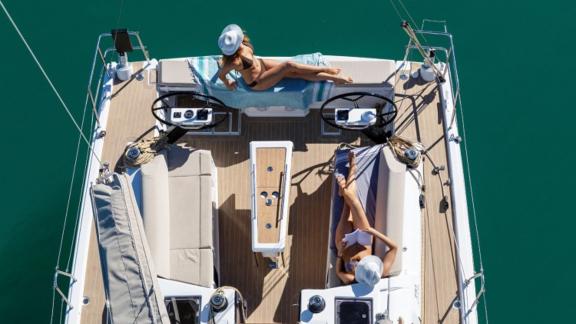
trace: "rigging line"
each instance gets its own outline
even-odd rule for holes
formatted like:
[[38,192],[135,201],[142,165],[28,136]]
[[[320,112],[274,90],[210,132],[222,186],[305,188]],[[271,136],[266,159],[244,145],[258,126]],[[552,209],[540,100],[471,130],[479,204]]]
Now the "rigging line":
[[[397,0],[401,7],[408,17],[408,19],[412,25],[416,27],[418,26],[405,5],[404,4],[402,0]],[[402,14],[401,14],[399,9],[397,5],[395,4],[395,0],[389,0],[389,1],[397,15],[400,20],[402,21],[406,20]],[[425,44],[427,45],[427,40],[425,36],[426,35],[422,35]]]
[[[460,120],[462,127],[462,133],[464,145],[464,158],[466,162],[466,174],[468,185],[468,190],[470,190],[470,194],[472,211],[473,217],[476,240],[478,248],[478,255],[480,263],[480,270],[482,273],[482,277],[484,274],[483,261],[482,252],[478,227],[476,206],[474,196],[472,185],[472,179],[470,170],[469,155],[466,141],[466,130],[464,120],[464,113],[463,108],[461,103],[460,106]],[[482,297],[484,300],[483,304],[486,317],[486,321],[488,324],[488,316],[487,305],[486,292],[484,292]]]
[[[76,240],[78,233],[78,227],[81,222],[81,218],[82,218],[80,214],[82,206],[82,200],[80,200],[77,205],[76,211],[76,215],[79,215],[76,220],[73,231],[72,232],[72,237],[70,241],[73,245]],[[86,174],[90,164],[89,162],[90,154],[89,150],[87,150],[85,155],[84,162],[84,169],[82,174]],[[73,253],[69,253],[67,263],[65,268],[70,269],[70,264],[72,259]],[[93,125],[95,118],[93,114],[91,114],[91,117],[89,125]]]
[[[71,112],[58,91],[45,71],[43,67],[36,56],[23,35],[4,4],[2,0],[0,0],[0,5],[12,25],[16,31],[41,72],[60,102],[64,108],[69,118],[72,122],[76,128],[82,138],[89,147],[91,147],[90,142],[87,138],[83,133],[81,128],[78,124]],[[102,162],[96,153],[92,150],[93,155],[96,158],[100,165],[102,165]]]
[[404,20],[404,19],[395,3],[394,4],[394,0],[389,0],[389,1],[396,13],[398,17],[401,21]]
[[[87,150],[85,154],[84,161],[83,160],[84,165],[84,169],[82,174],[87,174],[90,163],[89,158],[90,160],[90,150]],[[77,217],[72,234],[71,242],[75,242],[77,234],[77,230],[80,222],[81,217]],[[90,114],[90,120],[88,125],[89,129],[92,125],[98,125],[98,119],[94,114]],[[82,200],[80,200],[77,205],[76,211],[76,215],[80,215],[81,210],[82,206]],[[73,253],[70,253],[68,257],[66,268],[69,269],[70,264]],[[93,142],[90,148],[91,150],[93,147]],[[87,106],[87,102],[85,106]],[[96,124],[93,123],[96,122]]]
[[[67,225],[67,218],[69,213],[71,200],[76,174],[81,143],[81,138],[82,137],[78,136],[75,155],[72,172],[70,184],[68,192],[67,202],[66,205],[64,221],[62,231],[58,253],[57,262],[56,266],[59,267],[60,265],[60,261],[62,248]],[[82,130],[84,128],[87,104],[85,108],[83,112],[81,126]],[[66,268],[66,273],[70,269]]]
[[116,23],[116,26],[118,26],[120,22],[123,12],[124,4],[124,0],[121,0],[119,12]]
[[[417,28],[418,26],[415,21],[411,15],[409,11],[404,4],[403,0],[398,0],[399,3],[408,16],[410,20],[413,25],[413,26]],[[423,40],[424,38],[424,42],[427,46],[427,40],[425,36],[426,35],[422,35]]]
[[[58,253],[56,265],[56,269],[59,269],[60,265],[61,254],[64,240],[64,236],[66,232],[67,223],[67,219],[69,214],[69,209],[72,195],[76,172],[78,159],[80,150],[80,146],[82,142],[80,136],[78,136],[75,155],[73,166],[71,179],[68,194],[61,235],[58,251]],[[54,309],[55,297],[55,291],[53,291],[52,306],[50,320],[50,324],[54,323],[53,322]],[[87,104],[88,98],[87,96],[85,106],[83,113],[81,127],[84,128],[85,117],[87,109]],[[68,262],[66,266],[66,272],[69,272],[69,262],[70,258],[68,258]]]
[[55,289],[52,289],[52,300],[51,307],[50,320],[50,324],[53,324],[54,315],[55,301],[55,296],[56,292]]

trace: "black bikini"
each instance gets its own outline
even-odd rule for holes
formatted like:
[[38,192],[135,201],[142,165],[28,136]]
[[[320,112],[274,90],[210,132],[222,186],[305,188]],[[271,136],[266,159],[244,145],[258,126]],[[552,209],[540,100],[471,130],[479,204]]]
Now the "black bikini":
[[[254,65],[254,60],[243,56],[240,56],[241,61],[242,65],[242,70],[246,70],[252,68]],[[257,59],[260,61],[260,66],[261,70],[259,76],[258,74],[258,78],[260,77],[265,70],[266,69],[263,60],[260,58]],[[252,88],[258,84],[258,81],[254,80],[254,81],[247,85],[251,88]],[[253,51],[254,49],[251,43],[247,42],[243,42],[244,45],[248,47]]]
[[[260,58],[257,59],[260,61],[260,68],[261,70],[258,76],[258,78],[264,73],[266,69],[263,60]],[[247,85],[251,88],[255,87],[258,83],[258,82],[259,81],[255,80],[249,84]],[[254,61],[250,60],[250,69],[253,65],[253,62]],[[244,63],[244,58],[242,59],[243,67],[247,66]],[[246,69],[245,67],[244,69]]]
[[242,70],[246,70],[253,67],[254,63],[253,60],[242,56],[240,57],[242,65]]
[[[254,66],[254,60],[240,55],[241,65],[242,63],[242,68],[240,71],[248,70]],[[258,76],[258,79],[266,69],[263,61],[261,58],[257,58],[260,62],[261,71],[260,72]],[[251,43],[247,42],[243,42],[242,44],[248,47],[253,51],[254,49]],[[252,88],[258,84],[258,81],[255,80],[249,84],[246,84],[251,88]],[[255,56],[252,57],[255,58]]]

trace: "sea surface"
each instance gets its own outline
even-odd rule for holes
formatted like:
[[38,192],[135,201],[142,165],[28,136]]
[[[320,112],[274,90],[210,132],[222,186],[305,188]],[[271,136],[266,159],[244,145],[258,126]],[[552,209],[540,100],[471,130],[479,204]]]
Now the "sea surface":
[[[491,323],[573,323],[576,253],[576,234],[574,151],[576,106],[574,100],[576,29],[573,25],[576,5],[569,1],[455,1],[424,1],[409,0],[402,2],[418,24],[423,18],[444,19],[454,36],[461,82],[471,169],[487,286],[487,306]],[[76,119],[81,119],[86,93],[86,87],[97,36],[117,26],[139,31],[154,58],[193,56],[218,53],[216,38],[227,23],[239,23],[252,38],[257,54],[288,56],[319,51],[328,54],[402,59],[407,38],[400,27],[400,18],[389,1],[174,1],[124,0],[74,1],[70,0],[40,1],[2,0],[9,10]],[[57,259],[77,141],[76,130],[4,14],[0,12],[0,104],[2,131],[0,157],[0,323],[50,323],[53,274]],[[60,263],[65,268],[71,247],[70,235],[76,214],[71,210]],[[71,203],[76,203],[83,169],[79,165]],[[395,2],[404,19],[409,19],[399,2]],[[59,323],[59,311],[56,307],[55,323]]]

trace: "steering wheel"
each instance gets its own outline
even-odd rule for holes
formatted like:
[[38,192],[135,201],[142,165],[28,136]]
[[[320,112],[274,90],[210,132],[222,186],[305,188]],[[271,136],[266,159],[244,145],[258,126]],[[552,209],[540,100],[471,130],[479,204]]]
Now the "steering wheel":
[[[320,114],[324,122],[325,122],[331,126],[339,129],[361,131],[375,127],[381,128],[393,122],[396,117],[398,112],[397,107],[393,101],[386,97],[378,94],[367,92],[350,92],[331,97],[323,103],[320,109]],[[325,109],[330,109],[341,108],[348,109],[367,108],[369,107],[360,107],[358,103],[365,98],[370,101],[375,100],[384,102],[376,107],[375,107],[377,111],[375,124],[361,128],[355,127],[347,127],[335,123],[332,118],[327,117],[325,113]],[[334,105],[339,99],[345,102],[338,105]],[[389,105],[390,107],[387,112],[385,108]],[[351,108],[347,102],[351,103],[353,105]]]
[[[223,109],[233,109],[225,105],[222,101],[215,97],[191,91],[192,92],[172,92],[161,96],[154,100],[151,106],[151,110],[154,117],[161,123],[168,126],[180,127],[181,128],[199,130],[206,129],[215,127],[224,121],[228,118],[228,114],[224,114],[224,116],[218,120],[214,121],[210,124],[203,125],[198,127],[192,127],[171,122],[169,119],[170,114],[170,110],[178,107],[173,107],[169,102],[169,98],[185,95],[191,98],[192,102],[194,102],[194,108],[198,108],[207,109],[209,108],[218,110]],[[163,117],[157,113],[161,110],[165,112]],[[157,107],[158,103],[162,103]]]

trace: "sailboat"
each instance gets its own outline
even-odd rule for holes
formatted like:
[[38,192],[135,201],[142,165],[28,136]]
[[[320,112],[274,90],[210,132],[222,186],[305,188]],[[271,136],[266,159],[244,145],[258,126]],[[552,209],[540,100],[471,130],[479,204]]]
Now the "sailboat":
[[[71,269],[56,268],[53,293],[60,297],[65,323],[393,323],[479,323],[485,288],[481,254],[472,240],[477,231],[469,176],[458,72],[452,37],[443,22],[424,20],[420,28],[402,22],[409,39],[403,59],[332,56],[318,53],[271,59],[337,67],[355,81],[351,84],[286,79],[266,91],[253,91],[235,74],[239,89],[230,91],[217,82],[220,56],[153,59],[138,32],[120,29],[99,35],[89,78],[86,107],[94,112],[89,136],[75,123],[89,151],[74,236]],[[372,228],[397,243],[398,251],[388,270],[371,285],[360,279],[345,283],[339,276],[337,230],[345,203],[337,177],[353,177],[356,197]],[[381,240],[370,240],[371,258],[383,259],[391,248]],[[27,47],[53,89],[57,92],[31,49]],[[8,14],[24,43],[24,38]],[[421,45],[420,36],[429,40]]]

